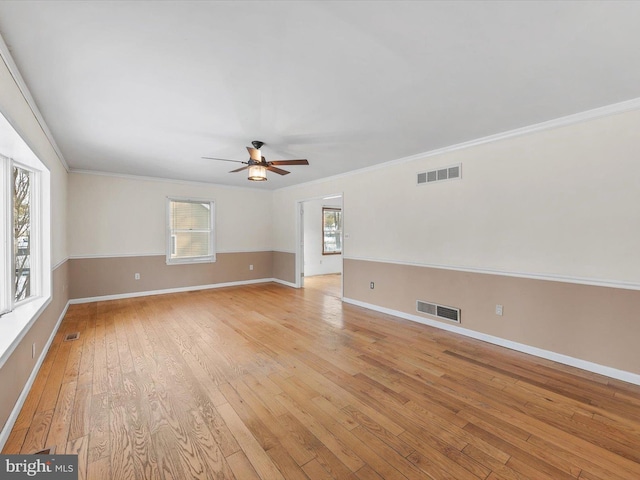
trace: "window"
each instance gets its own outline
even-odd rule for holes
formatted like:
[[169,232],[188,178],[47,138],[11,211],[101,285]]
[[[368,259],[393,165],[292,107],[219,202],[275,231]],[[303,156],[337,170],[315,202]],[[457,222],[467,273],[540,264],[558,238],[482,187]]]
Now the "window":
[[323,255],[342,254],[342,246],[341,242],[342,238],[341,208],[335,208],[323,207],[322,211],[323,221]]
[[[50,257],[50,210],[42,207],[49,204],[50,192],[50,173],[8,122],[4,116],[0,115],[0,136],[7,141],[0,144],[0,213],[2,220],[0,227],[0,314],[3,315],[0,324],[7,322],[18,330],[29,322],[38,307],[34,307],[32,300],[40,299],[39,305],[49,301],[51,292]],[[0,341],[0,355],[5,351],[3,347],[4,343]]]
[[38,246],[41,240],[37,237],[38,225],[37,192],[36,188],[38,172],[17,163],[7,157],[0,155],[2,187],[2,199],[0,200],[3,216],[2,238],[5,246],[2,250],[2,260],[1,267],[3,288],[0,294],[0,313],[11,311],[15,306],[40,294],[39,280],[42,275],[42,270],[39,266]]
[[13,165],[13,173],[13,237],[13,263],[14,267],[13,298],[16,303],[31,297],[33,293],[31,277],[31,219],[32,195],[33,173],[26,169]]
[[4,116],[0,114],[0,322],[0,366],[3,364],[51,300],[51,177],[49,170],[37,157]]
[[167,198],[167,216],[168,220],[167,237],[167,264],[182,263],[215,262],[214,236],[215,214],[214,201],[207,201],[189,199]]

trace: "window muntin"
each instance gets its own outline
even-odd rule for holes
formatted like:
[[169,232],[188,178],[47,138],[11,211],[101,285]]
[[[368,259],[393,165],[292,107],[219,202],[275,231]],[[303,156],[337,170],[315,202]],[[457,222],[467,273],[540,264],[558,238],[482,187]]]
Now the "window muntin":
[[323,255],[342,254],[342,213],[340,208],[323,207],[322,212],[323,230]]
[[184,263],[215,262],[214,233],[215,218],[214,201],[202,200],[169,198],[167,203],[168,217],[167,263]]

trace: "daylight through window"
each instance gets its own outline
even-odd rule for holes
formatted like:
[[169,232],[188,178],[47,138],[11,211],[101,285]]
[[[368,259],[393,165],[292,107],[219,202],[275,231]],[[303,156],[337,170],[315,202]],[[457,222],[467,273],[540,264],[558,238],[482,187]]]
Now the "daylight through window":
[[214,211],[214,201],[172,199],[168,199],[168,228],[167,251],[167,263],[208,262],[215,262],[214,233],[215,216]]
[[42,213],[36,200],[41,197],[38,188],[41,172],[16,162],[8,156],[0,155],[0,210],[3,220],[0,230],[0,307],[0,314],[12,311],[19,305],[32,298],[38,297],[43,294],[42,254],[40,249],[42,244],[41,231]]
[[32,296],[31,282],[31,227],[32,183],[32,172],[14,165],[13,170],[13,256],[15,273],[14,278],[14,300],[18,302]]
[[323,219],[323,255],[342,254],[342,217],[340,208],[331,208],[325,207],[322,209]]

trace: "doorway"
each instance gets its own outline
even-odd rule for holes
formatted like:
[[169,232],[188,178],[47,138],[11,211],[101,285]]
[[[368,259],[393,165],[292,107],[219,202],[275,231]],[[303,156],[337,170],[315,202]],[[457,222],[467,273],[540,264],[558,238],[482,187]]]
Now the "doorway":
[[[306,199],[297,202],[298,221],[297,230],[296,273],[296,287],[303,288],[307,286],[318,289],[336,290],[336,283],[339,283],[339,297],[342,298],[343,244],[343,235],[342,230],[344,214],[343,209],[343,197],[341,193]],[[306,279],[309,285],[304,285]]]

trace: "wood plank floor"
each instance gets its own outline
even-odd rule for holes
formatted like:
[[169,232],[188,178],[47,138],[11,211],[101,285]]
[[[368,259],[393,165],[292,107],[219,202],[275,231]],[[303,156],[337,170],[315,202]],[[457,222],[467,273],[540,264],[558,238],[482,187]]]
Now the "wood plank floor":
[[[80,479],[134,479],[399,479],[554,479],[615,480],[640,478],[640,387],[607,378],[339,302],[339,275],[306,279],[306,288],[301,290],[270,284],[71,305],[2,453],[32,453],[46,447],[79,455]],[[80,332],[79,340],[63,342],[64,334]]]

